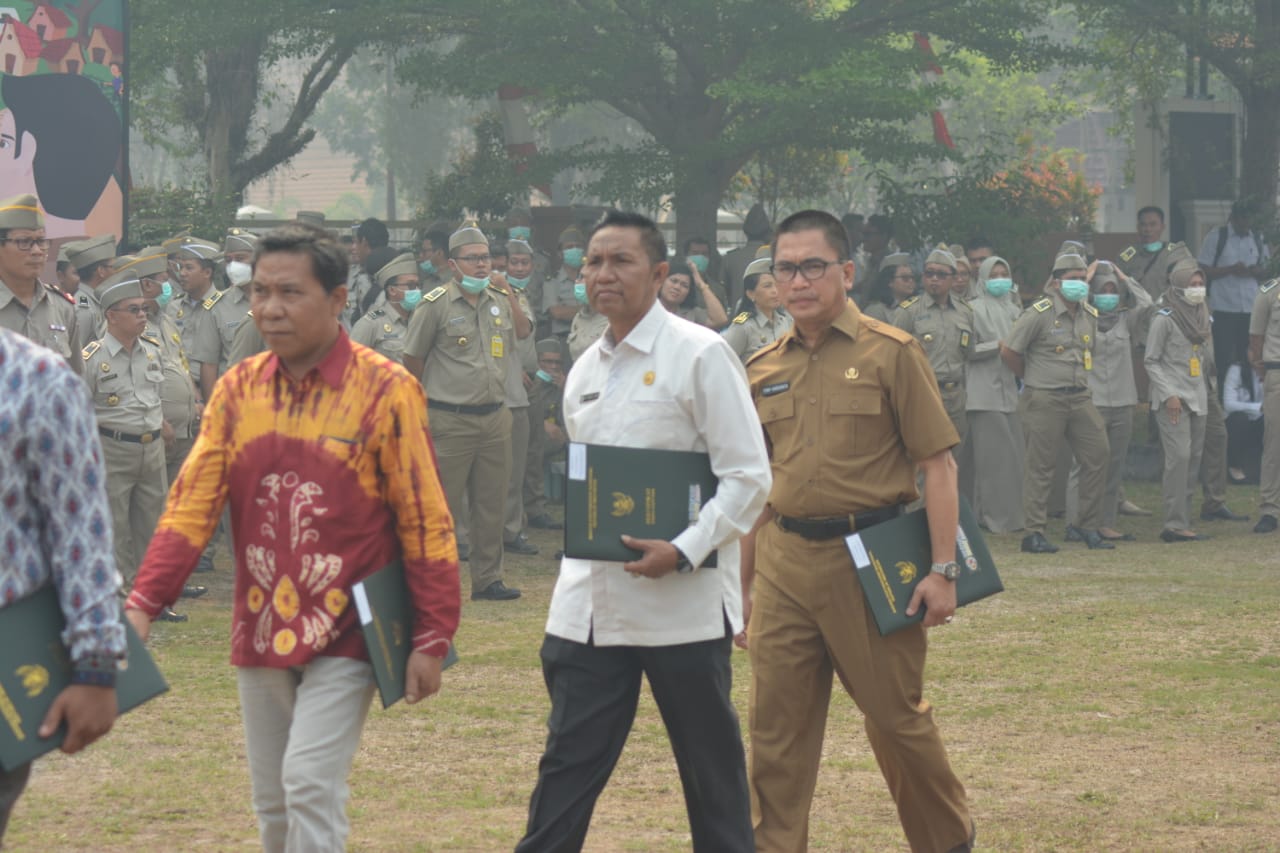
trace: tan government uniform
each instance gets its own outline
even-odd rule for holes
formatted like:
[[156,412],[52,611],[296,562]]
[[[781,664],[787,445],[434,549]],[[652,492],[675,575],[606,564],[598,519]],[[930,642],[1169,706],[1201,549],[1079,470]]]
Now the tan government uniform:
[[608,320],[605,316],[594,311],[589,306],[583,305],[573,319],[567,341],[571,361],[577,361],[586,350],[601,337],[608,328]]
[[772,317],[766,317],[760,310],[743,312],[734,317],[729,326],[721,332],[725,340],[744,363],[761,348],[774,342],[792,328],[793,320],[787,313],[779,309],[775,310]]
[[[785,530],[776,518],[757,533],[753,612],[748,628],[751,664],[750,762],[757,849],[763,853],[806,849],[809,811],[821,757],[833,671],[864,714],[866,731],[913,850],[945,851],[968,840],[971,828],[964,788],[949,766],[940,734],[922,697],[927,633],[920,623],[882,638],[869,614],[843,537],[815,541]],[[774,480],[768,503],[780,516],[803,519],[843,517],[916,501],[916,462],[958,445],[959,439],[944,410],[933,373],[919,344],[903,331],[863,316],[851,300],[820,345],[811,352],[791,332],[756,354],[747,367],[751,391],[769,446]]]
[[56,352],[67,360],[77,374],[82,373],[83,359],[73,358],[73,347],[77,339],[76,309],[62,293],[51,285],[37,281],[34,297],[30,306],[25,305],[8,287],[4,282],[0,280],[0,327],[6,328]]
[[473,307],[459,285],[452,281],[427,293],[411,317],[403,353],[426,362],[421,379],[428,397],[429,425],[436,451],[439,474],[453,518],[467,525],[471,537],[470,568],[473,595],[502,579],[503,531],[506,494],[510,474],[512,416],[505,404],[509,360],[516,358],[514,325],[506,296],[490,287],[480,293]]
[[[512,445],[511,463],[504,517],[504,543],[512,543],[524,531],[525,519],[524,487],[529,461],[534,449],[533,426],[531,418],[531,401],[525,385],[525,375],[537,370],[536,342],[533,333],[524,338],[515,340],[515,358],[507,359],[509,371],[507,382],[506,404],[511,411],[512,419],[511,441]],[[533,315],[527,291],[513,288],[518,303],[526,318],[533,322]],[[542,442],[538,440],[537,447],[539,459]]]
[[1260,514],[1280,517],[1280,279],[1273,279],[1260,286],[1251,314],[1249,334],[1262,337],[1262,356],[1264,371],[1263,411],[1264,425],[1263,451],[1260,476]]
[[[1160,308],[1152,319],[1143,362],[1151,381],[1151,405],[1156,414],[1164,457],[1162,488],[1165,530],[1179,531],[1191,528],[1190,508],[1191,498],[1200,469],[1205,440],[1206,421],[1210,414],[1208,399],[1210,395],[1203,374],[1212,370],[1211,338],[1200,344],[1193,344],[1181,331],[1168,308]],[[1181,412],[1175,424],[1166,407],[1167,401],[1173,397],[1181,399]]]
[[117,568],[129,580],[136,572],[162,512],[168,484],[161,430],[163,415],[161,392],[165,381],[160,341],[140,337],[130,351],[108,333],[101,341],[91,343],[83,350],[84,376],[92,394],[106,471],[106,485],[112,517]]
[[[389,359],[399,363],[403,353],[405,338],[409,329],[408,316],[403,314],[392,305],[386,304],[368,312],[355,323],[350,335],[351,340],[370,348]],[[243,339],[238,329],[235,337],[237,341],[247,340],[247,334]],[[238,355],[236,346],[233,342],[232,353]],[[245,321],[252,325],[252,320]]]
[[227,356],[228,365],[231,366],[251,356],[265,351],[266,345],[253,319],[252,311],[249,311],[236,329],[232,344]]
[[161,395],[163,418],[174,430],[175,438],[173,446],[165,448],[167,482],[172,483],[190,451],[199,428],[197,413],[198,390],[190,375],[189,365],[176,326],[168,315],[162,311],[154,318],[150,319],[143,333],[143,337],[160,344],[163,373]]
[[1025,310],[1014,325],[1006,346],[1025,358],[1024,388],[1021,399],[1020,417],[1027,442],[1023,491],[1026,533],[1044,533],[1047,522],[1047,504],[1060,449],[1065,439],[1080,467],[1078,527],[1095,531],[1101,523],[1109,449],[1105,426],[1088,390],[1097,332],[1097,310],[1086,302],[1079,303],[1074,318],[1062,297],[1056,294],[1039,300]]
[[222,375],[230,365],[230,356],[237,329],[245,321],[250,309],[248,296],[240,286],[233,286],[221,291],[211,289],[201,302],[192,321],[195,327],[188,352],[189,359],[203,363],[217,363],[218,375]]
[[893,324],[916,338],[923,346],[935,375],[946,411],[962,441],[967,433],[965,383],[965,364],[972,346],[973,328],[973,315],[969,305],[949,297],[946,305],[940,304],[929,292],[902,301],[893,318]]
[[81,282],[75,294],[76,323],[81,350],[94,341],[100,340],[105,334],[106,326],[105,315],[100,303],[100,295],[98,290]]
[[1163,243],[1159,252],[1152,253],[1141,247],[1131,246],[1120,252],[1116,266],[1130,278],[1136,280],[1153,301],[1158,300],[1169,286],[1169,268],[1172,262],[1170,252],[1171,243]]

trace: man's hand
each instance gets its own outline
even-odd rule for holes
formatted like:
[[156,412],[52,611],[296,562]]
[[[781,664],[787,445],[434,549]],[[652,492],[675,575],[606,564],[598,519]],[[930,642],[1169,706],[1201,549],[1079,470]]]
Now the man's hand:
[[438,692],[442,681],[442,659],[415,651],[410,656],[407,664],[405,697],[407,704],[413,704]]
[[957,604],[955,584],[936,572],[930,572],[929,576],[923,579],[917,586],[905,612],[907,616],[914,616],[922,603],[926,609],[923,623],[925,627],[934,627],[945,623],[954,614]]
[[504,273],[497,271],[491,271],[489,279],[491,284],[497,287],[500,291],[509,296],[512,295],[512,291]]
[[1166,409],[1173,425],[1177,425],[1179,421],[1182,408],[1181,399],[1175,396],[1169,398],[1166,402]]
[[674,572],[679,559],[676,547],[670,542],[663,540],[637,539],[624,534],[621,539],[626,546],[644,552],[639,560],[624,563],[623,569],[635,576],[640,576],[657,579]]
[[176,443],[176,433],[172,425],[166,420],[162,421],[161,433],[164,445],[166,450],[172,450]]
[[41,738],[48,738],[54,735],[65,718],[68,730],[61,749],[64,753],[74,754],[106,734],[112,727],[118,712],[115,688],[85,685],[72,685],[67,687],[58,695],[43,721],[38,733]]
[[744,588],[742,598],[743,626],[743,630],[734,636],[734,643],[739,649],[748,650],[748,632],[750,619],[753,606],[751,591]]
[[148,640],[151,624],[151,620],[149,616],[140,609],[132,608],[125,609],[125,615],[133,629],[144,643]]

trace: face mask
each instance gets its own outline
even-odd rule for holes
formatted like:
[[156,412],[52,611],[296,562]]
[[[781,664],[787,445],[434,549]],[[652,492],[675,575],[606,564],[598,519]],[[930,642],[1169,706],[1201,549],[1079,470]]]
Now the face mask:
[[234,285],[243,285],[248,283],[252,276],[252,269],[250,265],[239,261],[232,261],[226,264],[226,274],[229,281]]
[[420,262],[419,267],[424,275],[435,275],[436,269],[432,261],[428,260]]
[[587,293],[587,288],[585,283],[575,283],[574,288],[574,296],[579,303],[584,305],[588,302]]
[[584,250],[580,248],[571,248],[563,250],[563,263],[567,266],[575,268],[580,268],[583,262]]
[[1119,305],[1120,298],[1119,294],[1114,294],[1101,293],[1093,295],[1093,302],[1095,306],[1100,312],[1107,313],[1116,311]]
[[1146,251],[1153,254],[1159,252],[1163,247],[1163,242],[1157,241],[1158,242],[1146,243],[1143,247]]
[[696,268],[699,272],[705,274],[709,266],[709,259],[707,256],[699,254],[686,257],[687,262]]
[[460,285],[465,292],[472,294],[477,294],[485,290],[489,283],[489,279],[487,276],[483,278],[477,278],[464,275],[460,281]]
[[515,240],[519,240],[527,242],[531,236],[531,228],[523,226],[517,226],[508,228],[508,233],[509,239]]
[[1013,283],[1011,279],[1007,278],[991,278],[986,281],[985,286],[988,293],[994,297],[1002,297],[1008,294],[1012,289]]
[[423,295],[421,289],[414,289],[405,291],[401,302],[401,306],[404,310],[412,312],[421,302]]
[[1061,293],[1063,298],[1069,302],[1078,303],[1082,301],[1088,296],[1089,290],[1087,283],[1079,280],[1063,280],[1061,283]]
[[518,278],[508,276],[507,279],[511,286],[519,290],[525,290],[530,282],[532,277]]
[[173,294],[173,287],[169,281],[165,281],[162,285],[161,293],[157,296],[156,300],[158,305],[163,309],[170,301]]
[[1191,305],[1199,305],[1205,302],[1207,289],[1203,286],[1197,287],[1188,287],[1183,290],[1183,297],[1186,302]]
[[549,384],[554,384],[554,378],[544,370],[540,369],[536,371],[535,376],[539,379]]

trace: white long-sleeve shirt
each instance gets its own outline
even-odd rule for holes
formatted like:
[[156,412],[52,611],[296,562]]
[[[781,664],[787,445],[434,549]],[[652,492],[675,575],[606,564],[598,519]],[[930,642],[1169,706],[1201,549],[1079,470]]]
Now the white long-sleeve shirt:
[[1237,411],[1247,414],[1250,420],[1257,420],[1262,417],[1263,388],[1253,371],[1249,369],[1247,377],[1242,377],[1239,364],[1234,364],[1229,367],[1224,379],[1223,392],[1223,403],[1227,416]]

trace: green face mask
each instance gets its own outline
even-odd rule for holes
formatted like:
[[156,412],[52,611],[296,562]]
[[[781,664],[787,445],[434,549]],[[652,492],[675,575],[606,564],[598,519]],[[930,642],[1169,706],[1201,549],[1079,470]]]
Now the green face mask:
[[1088,295],[1089,290],[1086,281],[1068,279],[1061,282],[1061,292],[1062,296],[1066,301],[1076,303],[1083,301]]
[[477,278],[464,275],[459,283],[463,290],[471,294],[477,294],[485,290],[489,283],[489,279],[487,276],[483,278]]
[[518,290],[525,290],[531,281],[531,277],[517,278],[508,275],[507,280],[512,286]]
[[1160,241],[1144,244],[1143,248],[1150,253],[1157,253],[1162,249],[1164,244]]
[[580,268],[583,262],[584,250],[580,248],[568,248],[563,251],[563,263],[567,266],[574,268]]
[[699,273],[705,274],[709,266],[709,258],[705,255],[697,254],[686,257],[687,262],[698,269]]
[[1093,295],[1093,301],[1095,306],[1100,312],[1109,313],[1116,311],[1118,309],[1120,298],[1119,294],[1114,294],[1101,293]]
[[574,295],[579,304],[587,305],[588,299],[587,288],[585,283],[578,282],[574,286]]

